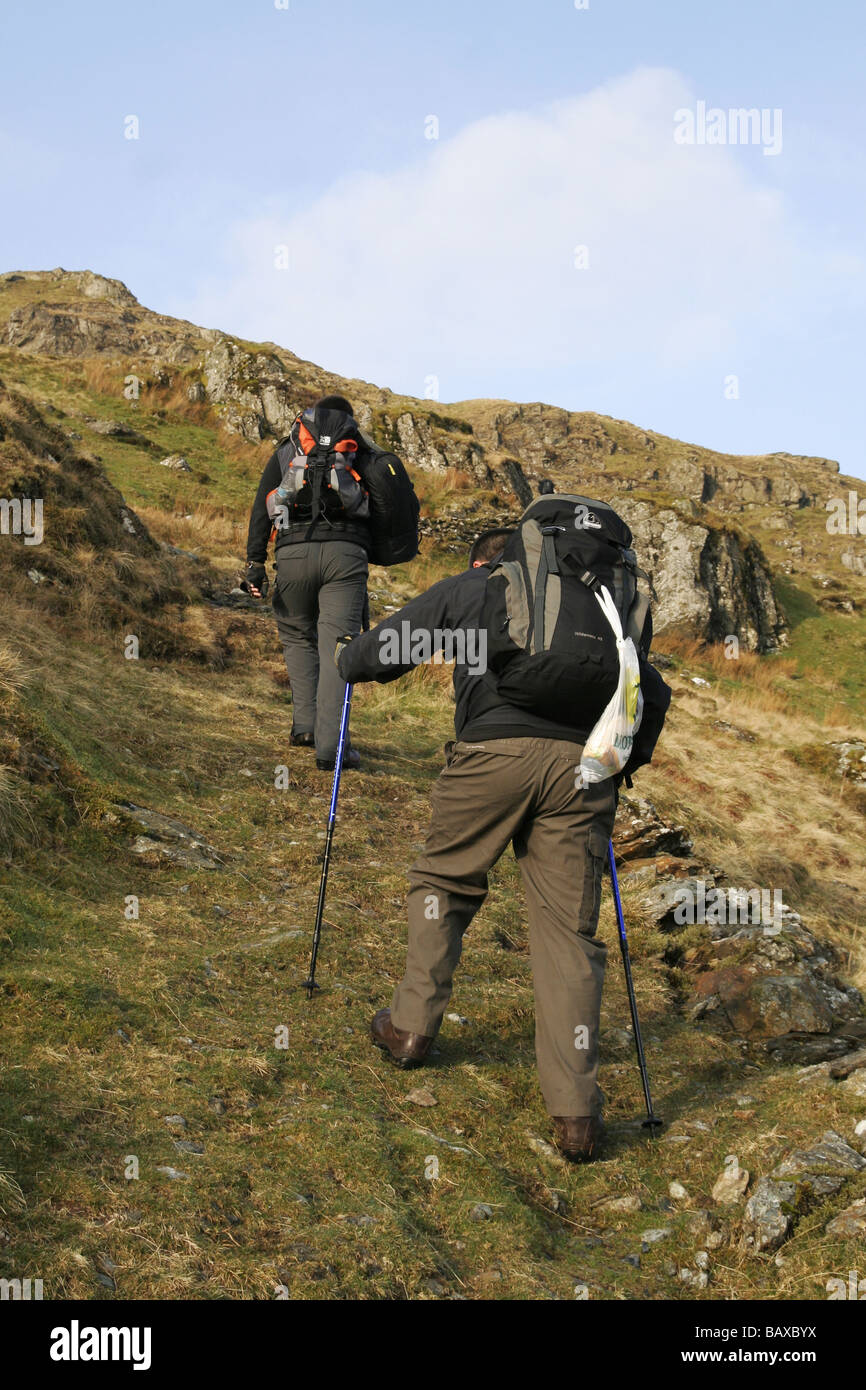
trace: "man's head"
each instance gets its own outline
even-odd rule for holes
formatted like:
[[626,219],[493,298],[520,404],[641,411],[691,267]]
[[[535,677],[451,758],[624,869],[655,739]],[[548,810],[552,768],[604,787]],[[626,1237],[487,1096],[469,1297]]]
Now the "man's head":
[[315,403],[315,409],[321,409],[338,411],[354,417],[354,411],[350,402],[344,397],[340,395],[329,395],[322,398]]
[[484,532],[476,538],[471,548],[469,556],[469,568],[477,568],[497,558],[503,551],[506,541],[514,532],[514,528],[496,528]]

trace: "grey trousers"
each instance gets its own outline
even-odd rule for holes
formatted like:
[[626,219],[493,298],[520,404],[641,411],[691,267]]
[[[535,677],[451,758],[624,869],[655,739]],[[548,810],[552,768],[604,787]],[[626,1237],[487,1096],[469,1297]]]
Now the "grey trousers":
[[448,745],[447,764],[432,791],[432,821],[423,853],[410,871],[408,954],[405,974],[392,999],[392,1018],[396,1028],[435,1037],[451,993],[452,978],[461,954],[463,935],[487,895],[489,870],[511,841],[526,891],[536,1022],[536,1062],[547,1113],[559,1116],[590,1116],[600,1113],[601,1099],[597,1084],[600,1011],[607,947],[595,938],[600,908],[603,870],[615,814],[615,790],[611,780],[577,791],[574,784],[582,749],[580,744],[543,738],[519,737]]
[[317,758],[330,759],[336,755],[345,682],[340,677],[333,659],[339,637],[360,633],[366,595],[368,564],[364,547],[354,541],[328,540],[283,545],[277,552],[275,582],[272,603],[292,690],[294,733],[314,733]]

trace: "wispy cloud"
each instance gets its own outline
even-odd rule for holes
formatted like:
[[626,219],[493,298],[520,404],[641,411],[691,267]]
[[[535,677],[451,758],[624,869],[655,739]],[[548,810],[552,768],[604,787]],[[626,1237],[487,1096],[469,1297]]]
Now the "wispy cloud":
[[[535,111],[514,111],[475,122],[450,139],[427,143],[420,127],[418,160],[388,175],[361,173],[341,180],[315,202],[305,200],[303,176],[262,215],[241,219],[228,231],[223,249],[224,274],[204,277],[183,309],[189,318],[278,342],[336,370],[422,395],[425,375],[437,373],[447,399],[449,375],[471,376],[472,366],[549,368],[622,363],[642,354],[673,370],[731,350],[759,317],[765,334],[783,330],[818,299],[831,262],[799,246],[797,228],[771,178],[760,150],[675,143],[674,112],[694,102],[695,92],[679,73],[643,68],[585,94]],[[288,269],[275,269],[276,246],[288,247]],[[851,263],[845,272],[862,278],[862,268]]]

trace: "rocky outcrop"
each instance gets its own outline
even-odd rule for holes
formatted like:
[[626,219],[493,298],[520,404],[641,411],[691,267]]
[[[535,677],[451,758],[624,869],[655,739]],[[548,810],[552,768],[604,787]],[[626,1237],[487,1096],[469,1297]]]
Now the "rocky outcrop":
[[23,352],[53,357],[84,358],[94,356],[124,357],[131,362],[159,360],[172,363],[191,363],[200,356],[203,346],[221,335],[186,322],[158,315],[142,307],[123,283],[90,273],[57,270],[49,272],[13,272],[0,277],[0,287],[20,281],[34,281],[45,285],[45,297],[14,307],[6,321],[4,343]]
[[620,502],[619,509],[631,528],[642,567],[649,572],[657,598],[654,619],[655,629],[684,628],[717,642],[732,634],[749,650],[768,651],[786,643],[786,620],[775,598],[769,566],[756,542],[742,539],[733,531],[717,528],[668,508],[656,509],[646,502],[634,502],[626,498]]
[[[769,1254],[777,1250],[793,1232],[796,1222],[816,1201],[836,1193],[852,1178],[866,1169],[866,1161],[836,1131],[828,1130],[811,1148],[792,1151],[778,1164],[772,1175],[760,1177],[746,1205],[741,1234],[741,1248],[748,1254]],[[829,1234],[849,1235],[848,1217],[852,1226],[862,1228],[857,1220],[859,1213],[855,1208],[849,1208],[835,1219],[839,1226]]]
[[[682,1004],[693,1022],[741,1043],[744,1048],[781,1063],[819,1064],[856,1055],[866,1039],[866,1017],[860,992],[842,978],[846,961],[833,945],[816,937],[804,924],[800,915],[767,890],[728,883],[692,858],[692,843],[681,826],[667,825],[649,801],[623,795],[618,806],[614,845],[621,878],[637,894],[647,918],[671,938],[666,957],[683,970],[689,985]],[[698,929],[701,939],[684,950],[677,949],[678,934]]]
[[205,838],[181,821],[130,802],[116,803],[115,811],[120,814],[107,813],[106,823],[111,824],[121,820],[131,822],[145,833],[135,835],[130,845],[131,851],[140,857],[145,864],[152,866],[166,862],[189,868],[216,870],[222,867],[221,857]]
[[207,399],[219,409],[224,427],[255,444],[270,436],[279,438],[287,434],[300,408],[300,401],[292,389],[292,384],[279,359],[268,353],[251,353],[242,349],[230,339],[223,336],[205,357],[203,364],[204,385]]
[[[786,643],[786,620],[774,593],[770,567],[756,535],[781,531],[779,567],[785,574],[809,569],[816,543],[794,521],[803,508],[821,508],[839,482],[835,462],[786,454],[741,459],[675,441],[617,419],[535,403],[468,401],[444,407],[437,402],[401,397],[364,381],[347,381],[270,343],[256,348],[218,332],[159,315],[142,307],[122,282],[83,272],[52,271],[0,275],[0,337],[21,352],[57,357],[107,356],[159,383],[179,375],[159,369],[173,364],[183,368],[180,384],[191,401],[212,407],[225,429],[254,444],[286,434],[297,411],[325,392],[347,393],[364,429],[403,456],[411,470],[443,475],[455,470],[478,488],[496,494],[490,505],[502,508],[499,519],[517,516],[536,493],[538,480],[549,475],[560,490],[612,497],[634,530],[640,562],[651,575],[657,592],[656,629],[680,628],[714,642],[734,634],[747,650],[770,651]],[[856,586],[864,562],[855,543],[848,542],[836,559]],[[857,612],[857,595],[845,595],[840,611]],[[13,308],[2,319],[3,287]]]

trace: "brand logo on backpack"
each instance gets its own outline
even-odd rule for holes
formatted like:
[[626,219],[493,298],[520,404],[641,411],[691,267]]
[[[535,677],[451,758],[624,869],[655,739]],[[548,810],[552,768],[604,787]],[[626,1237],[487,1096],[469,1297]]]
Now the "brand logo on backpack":
[[636,562],[630,549],[631,531],[607,504],[577,495],[542,495],[527,508],[516,532],[508,539],[501,559],[489,575],[480,621],[488,629],[488,667],[500,696],[508,704],[533,711],[541,717],[586,732],[595,725],[617,688],[621,671],[616,632],[597,595],[607,590],[621,628],[639,642],[647,610],[637,591]]
[[598,517],[584,504],[576,504],[574,511],[574,525],[576,529],[592,529],[599,530],[602,528],[602,524]]
[[298,417],[288,438],[279,447],[278,452],[283,476],[280,484],[268,498],[268,509],[277,531],[289,529],[295,525],[305,526],[308,540],[317,526],[343,529],[347,521],[368,520],[370,513],[369,496],[354,465],[359,449],[359,437],[356,423],[352,417],[342,412],[309,408]]

